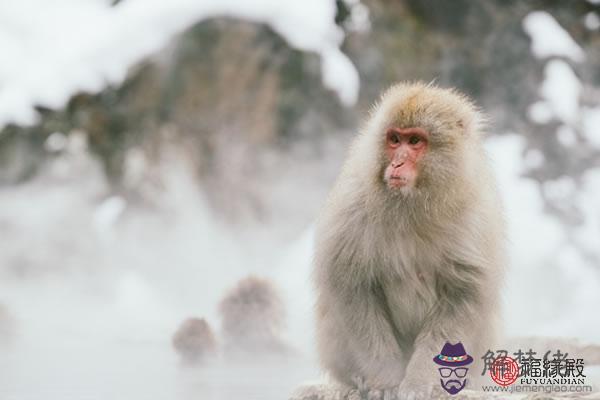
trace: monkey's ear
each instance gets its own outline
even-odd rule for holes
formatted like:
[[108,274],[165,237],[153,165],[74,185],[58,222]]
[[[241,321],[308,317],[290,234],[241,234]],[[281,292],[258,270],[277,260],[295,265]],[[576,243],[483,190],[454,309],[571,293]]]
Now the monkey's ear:
[[473,111],[459,116],[456,122],[457,127],[464,135],[471,136],[479,136],[484,129],[487,125],[488,121],[485,115],[484,115],[476,109]]

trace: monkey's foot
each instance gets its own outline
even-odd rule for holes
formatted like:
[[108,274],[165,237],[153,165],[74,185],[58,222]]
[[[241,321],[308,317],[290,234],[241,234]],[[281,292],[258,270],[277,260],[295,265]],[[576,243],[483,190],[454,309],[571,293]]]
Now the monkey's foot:
[[387,389],[372,389],[368,391],[367,395],[366,400],[397,400],[397,388],[389,388]]

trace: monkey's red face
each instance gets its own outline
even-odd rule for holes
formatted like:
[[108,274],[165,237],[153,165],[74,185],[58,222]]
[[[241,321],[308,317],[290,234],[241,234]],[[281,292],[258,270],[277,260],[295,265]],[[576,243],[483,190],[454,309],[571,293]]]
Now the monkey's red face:
[[421,128],[416,127],[406,128],[400,128],[392,127],[387,130],[386,135],[385,154],[389,163],[384,172],[384,179],[389,188],[410,188],[414,187],[418,176],[419,168],[419,162],[427,151],[429,136],[428,132]]

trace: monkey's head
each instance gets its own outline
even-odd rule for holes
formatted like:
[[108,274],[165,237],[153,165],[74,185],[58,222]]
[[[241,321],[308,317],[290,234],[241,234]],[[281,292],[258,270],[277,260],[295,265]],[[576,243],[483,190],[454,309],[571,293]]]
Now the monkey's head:
[[480,115],[470,100],[453,90],[444,89],[421,83],[395,85],[384,93],[369,122],[366,130],[359,140],[363,142],[358,147],[369,146],[371,154],[377,154],[377,160],[371,160],[371,173],[377,175],[377,184],[395,194],[412,195],[431,187],[452,189],[452,185],[458,185],[457,179],[464,179],[470,163],[468,159],[476,152],[468,151],[469,147],[481,145],[478,133],[481,120]]

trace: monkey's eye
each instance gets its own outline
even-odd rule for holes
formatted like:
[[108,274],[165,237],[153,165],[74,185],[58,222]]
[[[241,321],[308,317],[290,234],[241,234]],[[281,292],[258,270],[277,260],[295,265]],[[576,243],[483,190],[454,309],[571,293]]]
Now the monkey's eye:
[[399,144],[401,140],[400,139],[399,135],[397,133],[391,132],[388,136],[388,140],[390,144],[395,145]]
[[421,142],[421,138],[419,136],[413,135],[409,137],[409,144],[414,145],[415,145]]

